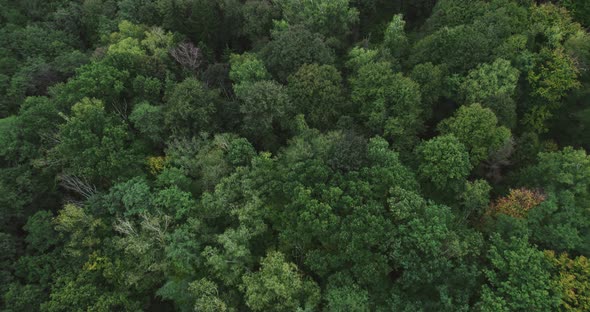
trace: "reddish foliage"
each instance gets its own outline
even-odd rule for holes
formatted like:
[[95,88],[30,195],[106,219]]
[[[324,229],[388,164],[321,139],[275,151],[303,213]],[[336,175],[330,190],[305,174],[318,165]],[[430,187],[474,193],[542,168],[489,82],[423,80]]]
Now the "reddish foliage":
[[540,204],[546,199],[546,196],[538,190],[531,190],[523,188],[511,189],[509,194],[506,196],[498,199],[490,208],[490,213],[495,214],[502,213],[517,218],[523,218],[527,216],[528,211]]

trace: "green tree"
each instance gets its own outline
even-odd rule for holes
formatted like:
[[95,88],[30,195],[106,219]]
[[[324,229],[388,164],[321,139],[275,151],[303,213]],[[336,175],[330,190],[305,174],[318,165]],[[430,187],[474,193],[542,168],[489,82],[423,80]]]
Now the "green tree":
[[436,105],[440,98],[448,93],[447,89],[446,76],[447,75],[445,67],[438,65],[436,66],[431,63],[425,63],[414,66],[410,75],[411,79],[420,85],[420,91],[424,109],[423,113],[426,118],[430,118],[435,111]]
[[513,129],[517,126],[517,105],[513,98],[507,94],[500,94],[487,98],[481,105],[492,110],[496,116],[499,124],[506,127],[506,128]]
[[502,59],[497,59],[491,64],[484,64],[475,69],[470,71],[466,78],[461,84],[459,92],[466,103],[476,103],[481,102],[493,96],[497,96],[503,94],[510,96],[514,94],[517,84],[519,76],[518,70],[512,67],[509,61]]
[[141,169],[142,148],[129,132],[126,125],[118,118],[107,113],[104,108],[103,103],[99,100],[86,98],[72,107],[72,115],[67,118],[67,122],[60,127],[58,135],[58,143],[51,151],[49,156],[52,161],[57,163],[62,169],[64,174],[86,178],[89,182],[101,185],[128,176],[138,173]]
[[[471,260],[478,255],[482,239],[479,233],[457,226],[455,216],[449,207],[428,201],[414,192],[405,190],[395,186],[387,202],[388,210],[395,223],[391,234],[395,245],[388,254],[392,267],[392,275],[398,277],[392,288],[389,304],[406,311],[422,308],[436,310],[468,309],[470,300],[475,300],[480,268]],[[452,285],[464,285],[459,290]]]
[[171,216],[177,220],[181,220],[185,219],[192,214],[196,206],[191,194],[181,190],[176,186],[172,186],[161,190],[156,193],[153,200],[154,206],[165,214]]
[[326,310],[332,312],[342,312],[346,311],[357,312],[365,312],[370,311],[369,304],[368,292],[359,288],[357,285],[347,285],[342,287],[330,287],[327,292],[326,297],[327,305]]
[[590,25],[590,4],[583,2],[576,1],[570,0],[561,0],[560,3],[570,11],[576,20],[586,27]]
[[275,1],[282,11],[283,17],[289,24],[293,25],[302,24],[311,31],[320,33],[326,37],[334,37],[342,40],[351,30],[352,26],[358,22],[358,12],[355,8],[351,8],[349,4],[349,0],[325,0],[311,1],[286,0],[282,1]]
[[[190,140],[186,139],[170,142],[166,151],[167,161],[170,167],[168,171],[164,170],[157,179],[164,180],[164,175],[166,180],[173,179],[165,184],[175,185],[185,190],[200,191],[213,190],[215,186],[224,178],[232,173],[234,169],[239,166],[247,166],[256,154],[255,150],[249,142],[245,139],[232,134],[218,134],[211,138],[203,138],[199,140],[194,138]],[[187,177],[194,178],[196,182],[188,181]],[[176,176],[179,174],[183,176]]]
[[108,194],[104,195],[102,206],[110,213],[115,215],[132,216],[138,216],[147,213],[152,210],[153,194],[144,177],[135,177],[127,181],[116,184],[112,187],[110,189]]
[[436,137],[419,145],[416,150],[419,161],[419,167],[418,169],[419,175],[422,179],[432,183],[437,190],[444,191],[453,190],[458,191],[465,184],[465,180],[472,168],[467,150],[463,144],[456,138],[452,135],[446,135],[444,136]]
[[161,103],[162,99],[161,92],[162,94],[162,82],[157,78],[151,77],[147,77],[142,75],[138,75],[133,79],[132,86],[133,86],[134,102],[139,104],[143,102],[157,103]]
[[481,216],[490,203],[490,192],[492,188],[489,183],[485,180],[476,180],[472,182],[470,181],[466,182],[464,191],[461,195],[461,205],[464,210],[464,215],[468,217],[475,213],[475,217]]
[[430,62],[436,65],[443,64],[447,65],[450,71],[455,72],[465,72],[471,69],[480,63],[490,61],[490,51],[493,47],[489,38],[486,37],[483,32],[470,25],[460,25],[452,27],[447,26],[427,36],[420,40],[412,47],[409,60],[411,64],[417,64]]
[[98,62],[93,62],[77,69],[75,77],[63,85],[57,84],[50,92],[60,109],[65,110],[70,109],[72,105],[86,97],[99,99],[110,105],[118,104],[125,93],[129,77],[129,72],[125,70],[120,70],[112,66]]
[[188,78],[183,81],[175,85],[166,96],[166,103],[164,107],[164,124],[171,134],[177,136],[192,136],[197,135],[201,132],[213,131],[214,122],[213,117],[217,108],[217,104],[219,100],[217,92],[208,89],[199,81],[193,78]]
[[10,295],[5,293],[9,290],[9,286],[14,279],[13,272],[15,268],[15,261],[17,257],[17,252],[16,237],[7,233],[0,232],[0,251],[2,252],[0,258],[0,264],[2,265],[2,269],[0,269],[0,282],[2,282],[2,286],[0,286],[0,290],[2,293],[5,301],[10,301],[5,297]]
[[448,26],[456,26],[458,25],[467,24],[478,16],[483,15],[488,7],[483,1],[478,1],[474,3],[469,3],[459,0],[446,0],[442,1],[438,1],[433,10],[432,14],[426,22],[426,25],[429,30],[436,30]]
[[273,30],[272,35],[272,39],[261,51],[261,56],[268,69],[279,81],[283,82],[287,80],[288,76],[296,72],[303,64],[334,64],[334,58],[333,51],[326,45],[321,36],[313,33],[301,26],[293,25],[281,30]]
[[50,312],[67,311],[71,311],[72,307],[77,307],[77,311],[91,310],[104,311],[111,310],[130,311],[139,309],[140,302],[133,300],[128,292],[120,292],[110,291],[105,287],[100,287],[100,278],[95,277],[99,270],[92,270],[93,272],[81,272],[78,276],[72,277],[69,276],[60,278],[56,283],[56,286],[50,296],[50,300],[41,304],[41,310]]
[[511,136],[510,130],[504,127],[497,125],[497,119],[493,112],[488,108],[484,108],[479,104],[475,104],[468,106],[463,106],[458,109],[455,115],[441,122],[438,126],[439,131],[444,135],[451,134],[467,147],[472,165],[477,165],[482,161],[488,159],[490,154],[500,149],[507,143]]
[[551,286],[550,265],[542,252],[529,245],[526,239],[513,237],[507,241],[502,240],[497,234],[491,238],[491,245],[486,257],[490,263],[484,271],[486,281],[481,290],[481,298],[476,307],[482,311],[513,311],[540,310],[556,310],[559,302],[559,298]]
[[135,23],[140,23],[148,25],[158,25],[162,19],[158,10],[157,2],[153,1],[139,0],[123,0],[118,2],[119,10],[119,14],[123,19],[128,20]]
[[334,66],[328,65],[312,65],[303,65],[296,73],[289,77],[287,89],[291,102],[296,113],[303,113],[310,126],[322,130],[328,129],[334,125],[339,117],[345,112],[346,105],[342,87],[342,79],[340,74]]
[[262,61],[256,57],[256,55],[248,53],[245,53],[240,55],[234,54],[230,56],[230,67],[229,77],[233,82],[233,89],[238,97],[243,91],[243,89],[256,82],[272,79],[271,77]]
[[552,251],[545,251],[545,255],[552,265],[552,276],[555,287],[561,296],[560,311],[583,311],[590,308],[590,290],[589,286],[590,280],[590,263],[586,257],[580,256],[571,258],[565,253],[557,255]]
[[393,58],[399,58],[403,56],[406,51],[408,47],[408,39],[405,32],[405,22],[401,14],[396,14],[393,18],[387,27],[384,34],[384,40],[383,44],[384,48],[390,53]]
[[545,48],[540,51],[535,68],[528,73],[527,80],[531,87],[531,95],[540,102],[530,107],[529,110],[524,118],[524,122],[533,130],[539,132],[545,132],[547,129],[544,123],[553,115],[553,111],[560,107],[560,101],[568,92],[581,86],[578,80],[579,72],[575,66],[573,60],[564,52],[562,48],[551,50]]
[[186,36],[193,42],[202,42],[211,48],[215,48],[227,38],[227,29],[222,28],[223,20],[222,12],[219,8],[218,1],[198,0],[184,0],[180,1],[170,0],[160,0],[155,2],[159,14],[162,18],[162,27],[181,33]]
[[255,43],[269,37],[273,24],[273,20],[277,20],[280,16],[280,9],[274,2],[267,0],[256,0],[254,1],[247,1],[244,5],[243,10],[244,20],[244,24],[242,29],[242,33]]
[[392,70],[389,62],[373,62],[359,68],[358,72],[350,78],[352,103],[359,108],[358,113],[366,127],[374,134],[384,135],[393,141],[396,147],[409,148],[414,144],[422,127],[422,113],[420,89],[417,83],[399,73],[395,74]]
[[28,218],[27,222],[23,228],[27,233],[25,240],[27,244],[27,249],[36,253],[43,254],[58,243],[58,238],[53,228],[53,215],[51,212],[42,210],[35,213],[35,214]]
[[259,144],[265,148],[276,149],[279,137],[288,126],[288,117],[293,115],[292,105],[290,101],[285,87],[273,81],[260,81],[249,85],[241,91],[239,95],[240,103],[240,111],[243,116],[243,121],[242,126],[245,136],[249,138],[257,145]]
[[216,285],[212,282],[206,279],[202,279],[191,283],[189,289],[196,297],[196,301],[194,305],[194,311],[213,312],[217,311],[222,312],[227,310],[226,304],[218,298],[218,290]]
[[129,119],[137,130],[148,139],[157,143],[162,141],[164,136],[164,115],[162,107],[149,104],[148,102],[142,102],[135,105],[129,117]]
[[57,109],[55,103],[46,97],[27,97],[21,106],[18,116],[15,120],[16,124],[14,128],[9,130],[15,131],[16,139],[12,144],[16,144],[13,149],[8,141],[4,145],[8,154],[15,153],[21,157],[11,159],[16,160],[24,161],[28,159],[35,159],[42,156],[42,153],[39,151],[40,147],[49,148],[53,143],[52,138],[57,132],[58,125],[64,122]]
[[546,200],[528,213],[529,226],[532,232],[532,239],[541,246],[561,252],[566,251],[589,255],[590,251],[587,247],[589,238],[588,217],[584,209],[588,202],[588,186],[590,182],[589,159],[584,150],[578,150],[568,147],[561,151],[540,153],[538,157],[538,164],[521,175],[522,181],[527,181],[529,185],[543,188],[548,195]]
[[567,147],[560,151],[539,153],[538,158],[538,164],[532,168],[535,175],[533,180],[535,184],[545,187],[554,192],[566,190],[571,190],[575,195],[585,196],[587,193],[587,187],[590,183],[590,174],[588,170],[590,163],[589,157],[583,149],[575,149],[571,147]]
[[348,59],[345,65],[351,72],[356,72],[362,67],[369,64],[377,61],[379,57],[379,51],[377,50],[369,49],[361,47],[355,46],[349,51],[348,55]]
[[292,311],[298,309],[304,309],[309,310],[313,309],[318,305],[320,297],[319,287],[311,280],[302,276],[295,264],[286,261],[283,255],[278,252],[270,252],[265,258],[261,260],[261,267],[260,271],[244,275],[243,280],[243,287],[245,294],[246,304],[254,311],[264,311],[268,310],[283,311]]
[[45,298],[44,291],[40,286],[28,284],[26,285],[15,283],[10,285],[9,289],[4,294],[3,298],[5,306],[9,307],[10,311],[25,311],[38,310],[40,306]]

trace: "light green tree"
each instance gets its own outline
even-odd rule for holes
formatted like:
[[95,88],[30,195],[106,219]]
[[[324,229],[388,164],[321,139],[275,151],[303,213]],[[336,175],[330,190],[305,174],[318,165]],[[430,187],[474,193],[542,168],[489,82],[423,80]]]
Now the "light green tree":
[[291,311],[299,309],[312,310],[318,305],[320,297],[319,288],[316,283],[308,278],[302,276],[295,264],[286,261],[283,255],[278,252],[270,252],[265,258],[261,260],[261,267],[259,271],[244,275],[243,280],[243,288],[245,295],[246,304],[254,311]]
[[468,176],[472,168],[467,150],[463,144],[451,134],[434,138],[419,145],[416,150],[419,160],[419,174],[422,179],[431,182],[439,190],[453,190],[457,191],[464,185],[466,177]]
[[444,120],[437,126],[442,135],[450,134],[454,135],[457,139],[467,147],[472,165],[476,166],[482,161],[488,159],[491,153],[495,152],[507,144],[511,136],[510,130],[502,126],[497,126],[497,118],[491,110],[483,107],[479,104],[474,104],[467,106],[463,106],[458,109],[454,116]]

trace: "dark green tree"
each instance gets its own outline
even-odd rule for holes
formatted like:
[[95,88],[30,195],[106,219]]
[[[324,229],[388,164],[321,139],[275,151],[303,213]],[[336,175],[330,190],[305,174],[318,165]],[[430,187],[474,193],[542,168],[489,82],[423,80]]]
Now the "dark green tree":
[[342,86],[342,79],[340,74],[335,67],[328,65],[304,65],[293,75],[289,77],[287,91],[290,97],[295,112],[304,114],[307,121],[311,127],[322,130],[326,130],[333,126],[341,115],[346,112],[347,107]]
[[208,89],[199,81],[193,78],[188,78],[174,86],[166,96],[166,102],[164,106],[164,124],[168,130],[172,135],[189,137],[198,135],[201,132],[213,131],[214,122],[213,117],[216,111],[219,98],[217,92]]
[[372,62],[359,68],[357,73],[350,78],[352,103],[358,108],[358,113],[363,123],[372,133],[385,136],[393,141],[395,146],[404,149],[410,148],[416,142],[418,134],[423,126],[420,88],[417,83],[399,73],[393,73],[390,63],[386,62]]
[[464,186],[466,177],[469,175],[472,166],[469,160],[469,155],[464,145],[456,138],[452,135],[447,135],[434,138],[419,145],[416,150],[418,158],[419,164],[418,172],[420,177],[424,180],[432,183],[437,190],[453,190],[458,191]]
[[275,29],[272,33],[272,39],[261,51],[262,58],[269,70],[279,81],[283,82],[287,80],[288,76],[296,72],[302,65],[315,63],[321,65],[334,63],[334,58],[333,51],[329,48],[320,35],[311,32],[302,26],[296,25],[288,26],[284,29]]
[[117,117],[106,112],[102,101],[94,99],[85,98],[72,107],[72,115],[67,118],[67,122],[60,127],[57,139],[59,143],[50,151],[48,160],[60,167],[65,175],[75,176],[86,179],[91,183],[95,183],[99,185],[105,185],[122,177],[133,175],[141,171],[142,163],[142,147],[140,143],[134,140],[125,123]]

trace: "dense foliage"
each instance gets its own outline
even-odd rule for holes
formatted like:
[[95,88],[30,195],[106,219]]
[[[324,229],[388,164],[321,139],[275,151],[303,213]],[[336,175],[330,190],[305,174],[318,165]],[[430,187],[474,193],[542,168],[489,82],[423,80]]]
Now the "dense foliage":
[[0,311],[502,311],[590,311],[590,155],[590,32],[590,1],[578,0],[534,1],[528,0],[74,0],[0,0]]

